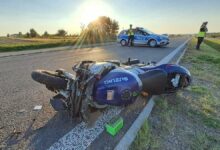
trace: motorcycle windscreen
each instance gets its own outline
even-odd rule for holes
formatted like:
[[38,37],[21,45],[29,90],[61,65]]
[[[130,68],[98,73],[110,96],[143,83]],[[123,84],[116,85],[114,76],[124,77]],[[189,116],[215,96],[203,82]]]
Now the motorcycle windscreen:
[[167,82],[167,73],[165,71],[158,69],[156,70],[152,70],[138,75],[140,79],[141,80],[143,85],[142,90],[150,94],[151,95],[156,95],[164,93],[165,91],[166,86]]

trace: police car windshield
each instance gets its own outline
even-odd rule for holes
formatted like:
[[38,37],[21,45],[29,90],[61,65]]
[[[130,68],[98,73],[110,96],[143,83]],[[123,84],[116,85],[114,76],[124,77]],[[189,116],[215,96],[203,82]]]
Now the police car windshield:
[[154,34],[154,33],[146,29],[142,29],[143,31],[149,34]]

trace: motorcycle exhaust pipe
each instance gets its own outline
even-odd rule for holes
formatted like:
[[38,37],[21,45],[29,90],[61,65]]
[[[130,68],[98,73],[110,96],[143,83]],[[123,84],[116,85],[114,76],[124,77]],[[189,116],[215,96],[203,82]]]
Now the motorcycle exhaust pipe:
[[59,94],[50,99],[50,102],[52,106],[54,109],[54,110],[59,111],[66,110],[67,108],[67,106],[66,99],[63,95]]

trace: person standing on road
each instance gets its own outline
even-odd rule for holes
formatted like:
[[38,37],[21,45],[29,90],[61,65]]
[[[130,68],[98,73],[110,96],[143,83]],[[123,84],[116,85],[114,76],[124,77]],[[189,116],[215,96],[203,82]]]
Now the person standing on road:
[[133,46],[134,34],[132,27],[132,24],[130,24],[130,27],[128,31],[128,46]]
[[201,49],[200,48],[200,46],[203,41],[206,34],[206,32],[208,32],[207,26],[208,22],[203,22],[203,23],[200,28],[200,30],[197,37],[198,39],[196,47],[197,50]]

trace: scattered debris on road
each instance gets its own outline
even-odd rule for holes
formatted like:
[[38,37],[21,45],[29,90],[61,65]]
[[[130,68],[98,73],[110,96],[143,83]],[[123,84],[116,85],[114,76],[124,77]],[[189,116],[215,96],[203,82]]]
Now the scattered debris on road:
[[36,105],[34,108],[35,111],[41,110],[42,109],[42,105]]
[[27,111],[24,109],[22,109],[17,112],[19,113],[23,113]]

